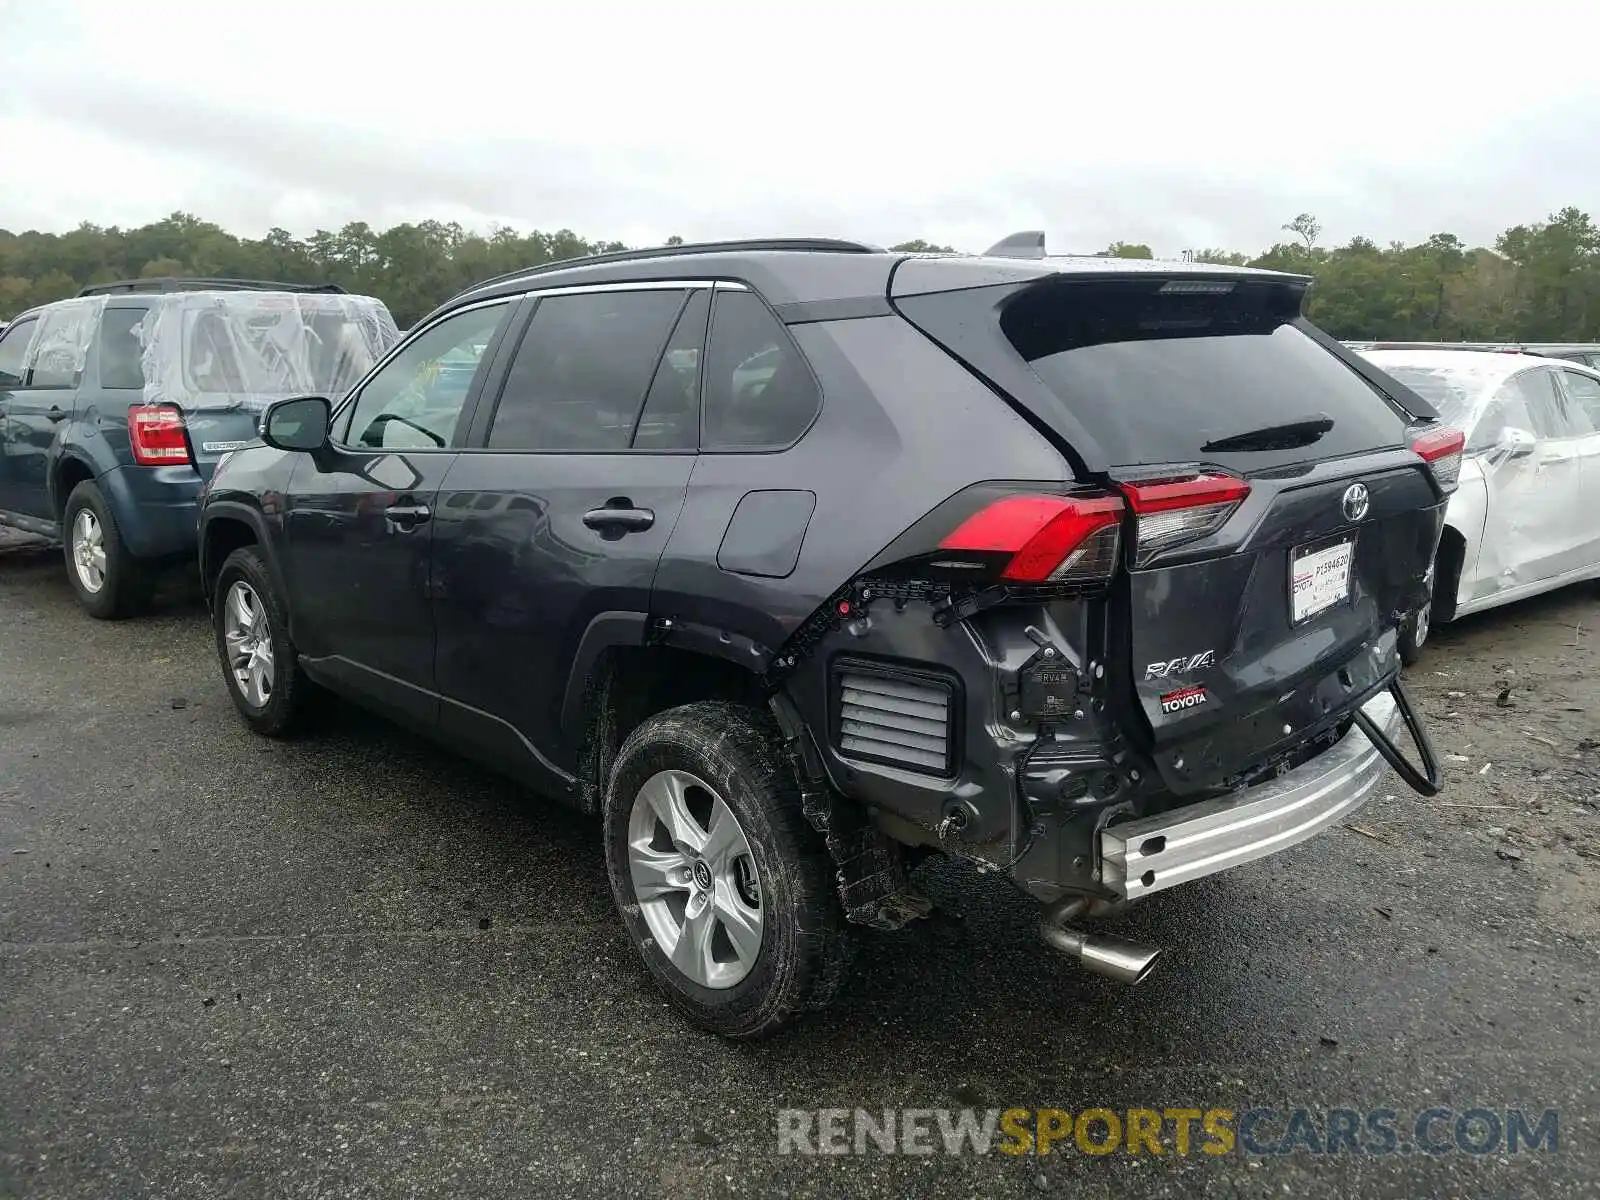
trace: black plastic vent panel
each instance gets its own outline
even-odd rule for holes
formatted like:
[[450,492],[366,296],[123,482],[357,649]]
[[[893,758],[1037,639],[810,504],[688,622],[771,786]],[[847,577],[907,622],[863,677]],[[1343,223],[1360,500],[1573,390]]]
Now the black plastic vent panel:
[[934,676],[850,662],[835,666],[835,738],[839,751],[849,758],[892,765],[921,773],[947,776],[953,773],[955,759],[954,732],[955,689],[950,682]]

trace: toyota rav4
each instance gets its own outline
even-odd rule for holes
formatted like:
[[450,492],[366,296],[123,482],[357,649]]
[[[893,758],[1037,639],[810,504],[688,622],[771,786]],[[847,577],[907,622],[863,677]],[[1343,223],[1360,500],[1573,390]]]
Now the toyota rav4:
[[931,852],[974,860],[1042,901],[1044,940],[1094,971],[1131,982],[1144,977],[1158,951],[1088,930],[1083,922],[1123,904],[1288,847],[1356,812],[1390,765],[1419,792],[1436,791],[1437,763],[1400,683],[1396,633],[1428,598],[1426,577],[1463,444],[1422,400],[1303,318],[1307,278],[1198,264],[1044,257],[1041,237],[1022,237],[981,256],[918,256],[825,240],[709,244],[596,256],[496,278],[453,298],[416,326],[339,405],[317,396],[277,402],[262,417],[261,441],[219,462],[201,503],[202,568],[225,682],[245,721],[268,736],[293,729],[314,686],[346,695],[599,817],[616,906],[651,978],[694,1021],[733,1038],[763,1035],[835,995],[862,927],[894,931],[931,910],[910,869]]

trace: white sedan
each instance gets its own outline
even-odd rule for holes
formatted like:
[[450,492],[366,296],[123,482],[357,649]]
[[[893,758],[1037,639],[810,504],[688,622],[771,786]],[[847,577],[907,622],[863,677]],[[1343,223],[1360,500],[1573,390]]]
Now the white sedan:
[[[1362,356],[1431,402],[1445,423],[1465,431],[1466,447],[1458,491],[1451,497],[1434,569],[1432,620],[1442,621],[1505,604],[1573,583],[1600,577],[1600,413],[1600,371],[1572,362],[1522,354],[1464,350],[1393,349],[1364,351]],[[1408,632],[1407,658],[1414,658],[1429,630],[1426,611]]]

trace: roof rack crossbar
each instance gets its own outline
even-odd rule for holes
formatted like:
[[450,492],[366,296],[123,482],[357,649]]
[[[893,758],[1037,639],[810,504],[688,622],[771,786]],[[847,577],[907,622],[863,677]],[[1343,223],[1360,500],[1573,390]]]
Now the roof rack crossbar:
[[631,249],[578,256],[515,270],[476,282],[452,295],[447,303],[466,294],[503,282],[578,267],[701,254],[788,251],[853,253],[882,253],[884,248],[865,243],[831,238],[770,238],[705,242]]
[[221,290],[273,291],[315,294],[344,294],[346,289],[336,284],[306,284],[217,277],[172,277],[168,276],[110,282],[85,286],[77,294],[79,298],[102,295],[184,291]]

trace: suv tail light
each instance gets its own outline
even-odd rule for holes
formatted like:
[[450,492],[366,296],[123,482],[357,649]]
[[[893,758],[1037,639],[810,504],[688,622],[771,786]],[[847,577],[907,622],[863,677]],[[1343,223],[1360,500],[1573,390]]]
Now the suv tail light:
[[1143,566],[1159,553],[1206,536],[1221,528],[1250,492],[1249,483],[1235,477],[1221,474],[1200,474],[1185,478],[1120,485],[1135,515],[1136,535],[1134,550],[1134,566]]
[[128,414],[128,425],[132,455],[138,465],[161,465],[184,464],[192,461],[181,410],[170,404],[141,404],[130,407]]
[[1428,464],[1437,483],[1446,494],[1453,492],[1458,485],[1466,435],[1460,430],[1443,426],[1428,426],[1413,430],[1412,449]]
[[938,543],[941,551],[994,556],[1001,579],[1014,583],[1027,584],[1100,582],[1111,577],[1117,566],[1124,501],[1115,496],[1061,496],[1025,494],[1000,497],[969,517]]

